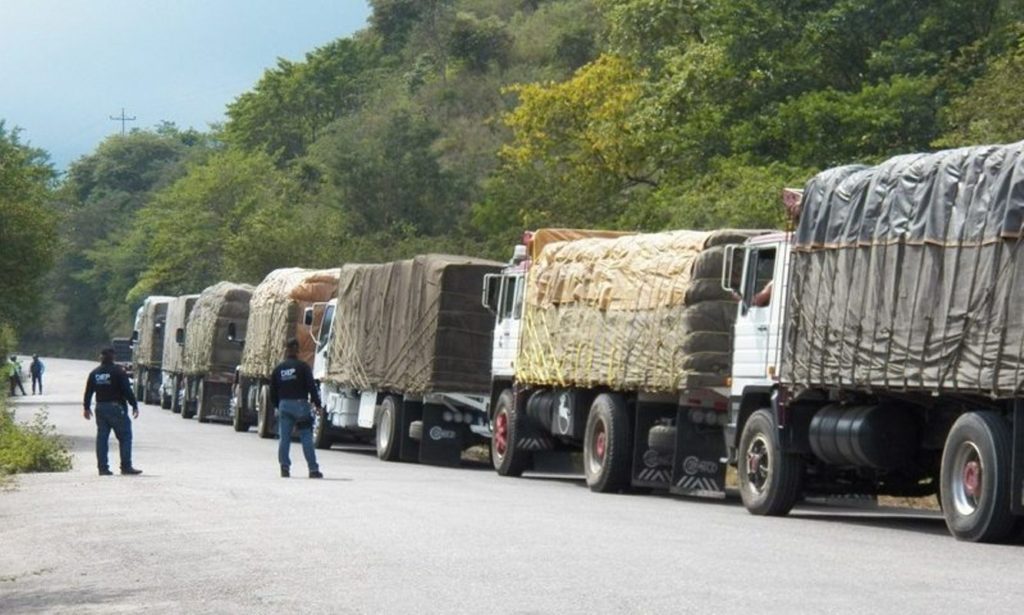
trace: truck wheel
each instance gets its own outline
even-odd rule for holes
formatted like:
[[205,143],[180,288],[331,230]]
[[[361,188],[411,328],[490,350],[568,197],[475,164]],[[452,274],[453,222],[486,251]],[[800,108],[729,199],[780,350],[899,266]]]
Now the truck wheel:
[[595,492],[614,492],[628,488],[631,474],[631,445],[630,422],[624,399],[620,395],[604,393],[596,397],[591,407],[584,434],[584,467],[587,485]]
[[523,418],[516,410],[512,390],[506,389],[500,393],[496,404],[493,421],[493,433],[491,441],[491,457],[493,466],[499,475],[506,476],[521,476],[523,472],[532,465],[532,454],[528,451],[517,449],[517,443],[523,432]]
[[257,427],[257,432],[260,438],[269,439],[275,436],[273,425],[273,410],[270,406],[269,389],[269,385],[260,385],[256,399]]
[[136,398],[140,403],[144,403],[144,387],[145,369],[141,367],[135,371],[134,388],[134,393]]
[[174,402],[174,395],[176,395],[177,389],[177,379],[175,378],[172,382],[172,386],[175,394],[169,394],[165,393],[163,388],[161,385],[160,394],[160,404],[162,409],[169,410],[173,410]]
[[315,411],[314,420],[313,435],[314,445],[317,449],[326,450],[331,448],[333,441],[328,424],[325,412]]
[[399,443],[401,437],[398,407],[398,399],[392,395],[386,395],[381,405],[376,434],[376,448],[378,457],[382,460],[389,461],[394,461],[398,459]]
[[180,397],[181,416],[185,419],[192,419],[196,414],[196,400],[189,395],[192,385],[191,381],[184,384],[184,389],[179,397]]
[[181,413],[182,399],[180,393],[181,384],[180,377],[176,376],[173,381],[173,394],[172,394],[170,410],[174,413]]
[[663,455],[670,455],[674,452],[676,444],[677,429],[675,426],[659,425],[653,425],[649,431],[647,440],[649,448]]
[[209,418],[210,400],[205,399],[205,380],[201,377],[196,384],[196,391],[194,403],[196,420],[200,423],[209,423]]
[[247,417],[247,403],[248,389],[240,383],[236,383],[233,388],[234,393],[232,401],[234,405],[233,412],[233,427],[236,432],[247,432],[250,426]]
[[974,542],[998,542],[1008,538],[1016,520],[1011,511],[1010,499],[1011,495],[1010,465],[1011,457],[1011,434],[1007,422],[997,413],[984,411],[964,414],[957,419],[950,431],[943,450],[940,479],[940,494],[943,512],[948,529],[957,539]]
[[783,454],[778,443],[774,418],[769,410],[763,408],[753,413],[744,426],[740,442],[738,472],[741,498],[747,510],[754,514],[770,516],[782,516],[788,514],[800,495],[803,475],[803,461],[796,455]]

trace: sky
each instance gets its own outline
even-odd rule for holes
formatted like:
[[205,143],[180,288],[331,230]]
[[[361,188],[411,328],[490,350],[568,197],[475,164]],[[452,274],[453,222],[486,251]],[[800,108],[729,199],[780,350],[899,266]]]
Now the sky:
[[121,131],[121,123],[108,118],[122,115],[138,118],[126,128],[151,128],[163,121],[175,122],[179,127],[206,130],[209,124],[224,121],[226,105],[255,84],[265,69],[275,65],[278,57],[300,61],[308,51],[365,27],[370,11],[365,0],[0,0],[0,117],[8,128],[21,127],[20,140],[48,151],[57,170],[93,150],[104,138]]

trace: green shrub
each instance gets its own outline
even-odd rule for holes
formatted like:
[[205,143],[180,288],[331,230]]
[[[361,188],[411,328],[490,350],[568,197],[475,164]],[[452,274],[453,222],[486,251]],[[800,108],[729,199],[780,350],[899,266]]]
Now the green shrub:
[[4,401],[0,396],[0,484],[6,475],[29,472],[53,472],[70,470],[72,465],[72,457],[66,441],[57,434],[54,426],[47,421],[47,412],[40,410],[27,425],[14,421],[14,413],[3,405]]

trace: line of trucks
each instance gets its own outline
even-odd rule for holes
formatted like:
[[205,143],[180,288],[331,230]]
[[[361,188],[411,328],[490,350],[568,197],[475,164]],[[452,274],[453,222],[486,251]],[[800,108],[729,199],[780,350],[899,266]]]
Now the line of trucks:
[[690,496],[726,498],[728,466],[735,468],[736,490],[750,513],[783,516],[802,498],[844,496],[937,497],[949,530],[958,540],[1004,542],[1024,529],[1024,172],[1024,143],[899,156],[875,166],[843,166],[819,173],[802,189],[782,192],[792,228],[787,232],[741,229],[644,233],[550,229],[528,232],[505,264],[462,256],[428,255],[382,264],[348,264],[329,270],[280,269],[255,287],[221,281],[198,295],[148,297],[138,311],[132,341],[136,388],[140,398],[203,421],[220,420],[269,438],[277,434],[267,381],[290,336],[301,340],[300,357],[312,365],[325,407],[314,422],[314,440],[320,449],[345,441],[373,443],[380,459],[456,466],[470,448],[488,449],[496,473],[512,477],[568,461],[581,465],[588,487],[597,492],[649,489]]

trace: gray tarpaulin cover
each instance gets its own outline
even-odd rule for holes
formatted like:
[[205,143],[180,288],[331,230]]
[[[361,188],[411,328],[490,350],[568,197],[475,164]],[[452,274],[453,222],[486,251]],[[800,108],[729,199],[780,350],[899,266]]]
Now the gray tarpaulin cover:
[[1024,220],[1024,144],[977,147],[897,157],[874,167],[850,166],[827,170],[807,183],[792,258],[789,317],[782,368],[783,380],[800,384],[973,392],[998,397],[1020,394],[1024,377],[1024,253],[1020,247]]
[[495,262],[459,256],[423,255],[413,259],[376,265],[347,265],[342,267],[338,306],[331,343],[327,380],[362,389],[388,390],[412,394],[442,391],[448,392],[481,393],[489,390],[491,345],[494,326],[494,316],[481,305],[484,274],[500,272],[502,265]]
[[[315,270],[290,268],[274,270],[257,286],[251,297],[249,317],[240,367],[241,374],[247,377],[268,377],[276,365],[284,358],[285,344],[289,337],[295,337],[300,343],[299,358],[312,365],[315,349],[315,343],[303,321],[303,311],[314,303],[326,302],[335,297],[338,286],[339,269]],[[314,321],[314,331],[319,324]],[[322,309],[317,314],[322,317]]]
[[740,243],[761,232],[728,230],[712,232],[680,231],[607,238],[590,238],[549,243],[529,268],[521,343],[516,365],[516,377],[523,383],[553,386],[606,386],[614,389],[671,392],[692,386],[725,386],[731,367],[731,338],[737,303],[720,285],[724,245]]
[[179,345],[176,341],[176,329],[185,329],[190,314],[199,296],[195,294],[178,296],[168,304],[166,319],[162,361],[162,370],[181,374],[183,368],[182,356],[183,352],[183,345]]
[[164,328],[154,329],[155,323],[164,323],[168,304],[175,297],[163,296],[150,296],[145,299],[141,311],[138,326],[138,337],[133,349],[133,363],[148,367],[160,367],[163,353],[164,335]]
[[186,330],[183,358],[183,372],[190,376],[217,373],[232,373],[241,360],[242,345],[227,338],[228,324],[235,324],[238,339],[245,339],[251,297],[254,287],[246,284],[237,284],[227,281],[218,283],[203,290],[193,308]]

